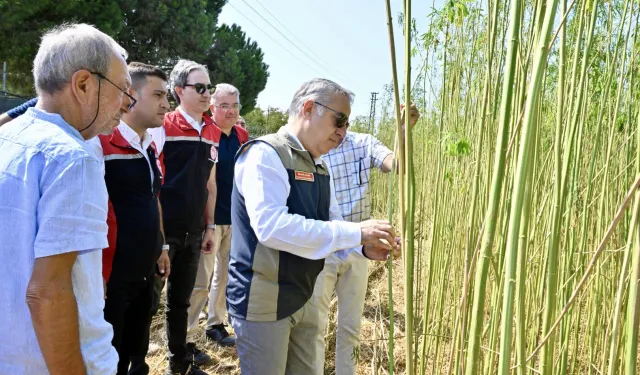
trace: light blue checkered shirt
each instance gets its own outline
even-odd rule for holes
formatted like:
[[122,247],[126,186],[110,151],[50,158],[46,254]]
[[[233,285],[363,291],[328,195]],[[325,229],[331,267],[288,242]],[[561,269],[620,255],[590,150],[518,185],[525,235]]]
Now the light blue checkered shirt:
[[119,357],[111,344],[113,333],[111,325],[104,320],[104,310],[101,249],[107,247],[107,229],[106,222],[108,197],[101,164],[94,151],[77,130],[65,122],[61,116],[30,108],[26,113],[0,128],[0,258],[0,343],[0,374],[25,375],[49,373],[39,347],[26,301],[26,291],[36,258],[51,256],[78,250],[78,255],[72,270],[73,289],[78,305],[79,333],[81,352],[89,375],[114,375]]
[[[371,207],[369,185],[371,169],[375,167],[380,169],[384,160],[393,152],[370,134],[348,132],[342,143],[323,157],[331,172],[337,201],[344,220],[352,222],[360,222],[371,218]],[[344,259],[350,250],[337,251],[338,256]]]

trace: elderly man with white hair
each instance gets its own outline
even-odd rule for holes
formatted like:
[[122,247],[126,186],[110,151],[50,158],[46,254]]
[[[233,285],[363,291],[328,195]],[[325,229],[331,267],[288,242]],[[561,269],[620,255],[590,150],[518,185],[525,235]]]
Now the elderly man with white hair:
[[324,79],[315,79],[303,84],[294,95],[289,110],[289,122],[276,133],[246,143],[238,152],[232,196],[232,239],[227,290],[227,306],[237,338],[236,342],[242,375],[312,374],[318,360],[314,343],[318,328],[318,310],[311,299],[316,279],[324,267],[324,258],[336,251],[353,248],[368,259],[385,260],[392,255],[399,256],[399,247],[390,223],[383,220],[369,220],[361,223],[343,222],[330,179],[330,172],[322,158],[346,132],[353,94],[334,82]]
[[135,101],[127,92],[131,84],[125,60],[126,52],[109,36],[86,24],[66,24],[48,31],[43,37],[33,64],[34,80],[39,99],[36,107],[0,128],[0,256],[0,279],[3,291],[0,314],[0,374],[70,374],[111,375],[116,373],[118,355],[111,344],[113,332],[103,315],[104,299],[102,272],[102,249],[107,247],[107,223],[108,199],[101,162],[90,145],[84,141],[100,134],[110,134],[118,124],[123,113],[132,107]]
[[240,100],[240,94],[237,88],[229,84],[221,83],[216,85],[215,90],[211,97],[210,107],[215,125],[221,130],[218,151],[218,159],[216,175],[217,194],[215,210],[214,241],[212,247],[203,251],[201,255],[195,284],[190,301],[189,313],[188,342],[195,342],[199,327],[199,316],[209,296],[208,316],[205,333],[208,339],[222,346],[235,346],[235,339],[229,335],[224,325],[226,312],[225,290],[228,276],[228,268],[231,239],[231,196],[233,183],[235,156],[241,145],[248,141],[248,134],[246,130],[236,124],[241,107]]

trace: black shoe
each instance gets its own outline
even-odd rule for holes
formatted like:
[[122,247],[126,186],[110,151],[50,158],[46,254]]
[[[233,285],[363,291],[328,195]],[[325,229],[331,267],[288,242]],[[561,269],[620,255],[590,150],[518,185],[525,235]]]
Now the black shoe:
[[176,371],[170,368],[166,370],[165,374],[163,375],[208,375],[207,373],[202,370],[195,363],[189,365],[186,370],[182,371]]
[[198,366],[202,366],[207,364],[211,362],[211,357],[207,354],[199,349],[197,347],[194,343],[187,343],[187,354],[191,362]]
[[146,364],[144,356],[131,356],[130,359],[130,368],[127,375],[148,375],[150,370],[149,366]]
[[207,338],[221,346],[227,347],[231,346],[235,346],[236,339],[229,334],[226,330],[223,324],[219,324],[211,327],[211,328],[206,330],[206,334]]

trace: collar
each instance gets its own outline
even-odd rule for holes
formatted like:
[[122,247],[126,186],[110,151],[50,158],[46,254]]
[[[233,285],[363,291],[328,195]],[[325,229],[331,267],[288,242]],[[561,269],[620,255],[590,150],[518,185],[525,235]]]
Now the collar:
[[188,115],[179,105],[177,109],[180,113],[191,126],[196,130],[200,128],[204,125],[204,116],[202,123],[199,123],[189,115]]
[[84,142],[85,140],[81,133],[74,127],[68,123],[63,118],[60,114],[56,113],[50,113],[43,110],[35,107],[31,107],[23,114],[32,118],[49,122],[55,124],[68,134]]
[[[293,134],[287,124],[278,131],[280,135],[284,136],[288,143],[291,148],[299,150],[299,151],[308,152],[304,147],[298,138],[298,137]],[[322,165],[323,162],[321,157],[317,157],[319,158],[312,158],[316,165]],[[312,155],[309,153],[310,157]]]
[[152,140],[150,133],[146,129],[141,140],[138,134],[127,124],[121,120],[118,126],[119,131],[123,137],[131,146],[138,145],[140,146],[142,150],[146,150],[149,146],[151,144]]
[[223,136],[232,137],[230,136],[235,135],[237,136],[236,127],[235,125],[232,126],[229,135],[225,134],[221,127],[219,127],[213,118],[211,116],[212,122],[219,130],[220,128],[221,136],[225,135]]
[[349,131],[347,131],[347,132],[341,143],[336,147],[332,150],[335,150],[341,147],[349,142],[353,142],[355,135],[353,132]]

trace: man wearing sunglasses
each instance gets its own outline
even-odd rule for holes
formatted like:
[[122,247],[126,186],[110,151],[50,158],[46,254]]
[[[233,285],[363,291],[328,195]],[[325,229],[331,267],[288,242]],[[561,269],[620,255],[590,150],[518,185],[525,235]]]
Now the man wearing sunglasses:
[[247,143],[239,150],[235,167],[231,214],[233,220],[227,295],[227,305],[234,330],[242,375],[311,374],[319,359],[312,341],[318,330],[318,311],[311,299],[316,278],[324,266],[324,258],[339,250],[352,248],[370,259],[385,260],[390,256],[399,256],[399,246],[390,222],[382,220],[370,220],[359,224],[342,220],[334,195],[329,172],[321,157],[337,145],[346,131],[346,118],[349,113],[353,94],[334,82],[324,79],[315,79],[303,84],[294,95],[289,110],[289,122],[277,132]]
[[119,358],[117,375],[147,375],[150,369],[144,360],[148,350],[151,319],[151,307],[154,287],[153,276],[157,271],[165,280],[170,274],[169,258],[166,249],[161,250],[164,239],[160,214],[161,209],[158,197],[162,179],[162,169],[155,146],[147,129],[161,127],[166,113],[169,109],[166,73],[154,66],[132,61],[128,67],[132,82],[132,90],[138,101],[135,107],[123,115],[121,122],[111,135],[101,135],[91,140],[105,164],[105,179],[110,201],[110,216],[113,220],[108,225],[117,227],[117,240],[110,238],[109,247],[103,252],[112,256],[110,261],[103,256],[103,269],[108,269],[108,280],[104,313],[107,321],[112,324],[114,333],[112,343],[118,352]]
[[248,141],[248,133],[242,128],[235,125],[241,108],[240,99],[240,94],[237,88],[229,84],[222,83],[216,85],[215,91],[211,97],[211,109],[214,122],[222,132],[220,137],[218,151],[218,162],[216,166],[216,178],[217,194],[215,212],[214,242],[212,247],[206,250],[201,254],[196,281],[190,300],[188,335],[187,342],[195,342],[199,327],[199,316],[203,309],[208,297],[209,301],[208,316],[205,333],[208,339],[222,346],[235,346],[235,340],[227,331],[225,327],[226,305],[225,294],[228,272],[229,255],[231,240],[231,196],[233,183],[235,156],[241,145]]
[[35,108],[29,108],[24,114],[0,128],[0,205],[3,209],[0,215],[0,277],[3,287],[3,301],[0,306],[0,374],[71,374],[112,375],[116,371],[118,356],[112,345],[113,329],[104,319],[104,301],[102,271],[102,249],[107,247],[107,194],[101,162],[90,145],[85,141],[99,134],[110,134],[132,103],[126,93],[131,83],[126,64],[126,52],[109,36],[87,24],[66,24],[48,31],[43,37],[33,64],[34,80],[39,99]]
[[[315,375],[324,375],[325,337],[330,303],[335,289],[338,300],[338,317],[336,337],[335,369],[337,374],[355,375],[357,367],[357,357],[352,356],[359,343],[359,337],[368,279],[368,260],[356,251],[345,250],[331,254],[325,260],[325,265],[316,282],[313,298],[319,310],[320,323],[315,342],[318,359]],[[394,153],[372,135],[348,131],[335,133],[339,145],[322,157],[331,170],[336,197],[342,215],[345,220],[356,223],[369,220],[371,216],[369,184],[371,169],[374,167],[386,174],[392,170],[394,162]],[[413,103],[410,107],[410,121],[413,128],[419,118],[419,112]],[[404,106],[401,105],[402,120],[404,123]]]
[[[167,114],[162,127],[151,131],[165,168],[164,181],[160,195],[168,254],[171,260],[171,271],[167,284],[166,329],[169,353],[169,366],[166,375],[207,375],[198,367],[211,361],[211,357],[198,349],[194,343],[186,344],[189,302],[195,283],[201,252],[211,251],[214,244],[216,185],[216,165],[218,158],[218,147],[221,131],[205,113],[208,109],[212,88],[207,67],[192,61],[180,60],[170,74],[170,91],[179,105],[176,110]],[[156,310],[162,283],[156,289]]]

